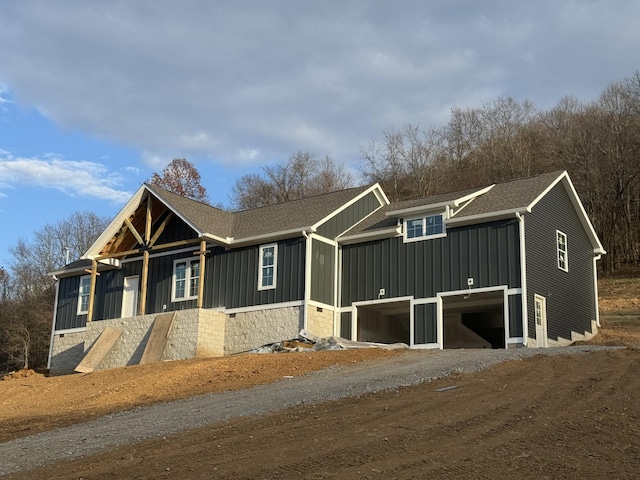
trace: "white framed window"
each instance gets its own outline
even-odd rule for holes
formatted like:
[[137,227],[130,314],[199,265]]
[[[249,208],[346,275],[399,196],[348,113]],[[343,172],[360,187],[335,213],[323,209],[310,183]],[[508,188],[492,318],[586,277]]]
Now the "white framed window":
[[260,259],[259,257],[258,280],[258,290],[272,289],[276,288],[277,270],[277,244],[260,245],[259,251]]
[[78,303],[77,314],[80,315],[84,314],[88,314],[89,300],[90,294],[91,276],[87,275],[80,278],[80,282],[78,298]]
[[567,239],[567,235],[557,229],[556,233],[557,245],[557,264],[558,268],[568,273],[568,260]]
[[200,263],[199,259],[181,259],[174,261],[172,284],[172,302],[183,301],[197,299],[198,295],[200,278]]
[[442,237],[446,236],[446,230],[442,213],[435,215],[428,215],[423,217],[408,219],[404,220],[404,241],[409,242],[422,240]]

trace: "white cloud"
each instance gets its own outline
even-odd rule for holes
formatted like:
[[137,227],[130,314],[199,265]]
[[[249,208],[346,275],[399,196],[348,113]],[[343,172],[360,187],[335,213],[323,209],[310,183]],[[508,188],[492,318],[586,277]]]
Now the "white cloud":
[[0,12],[0,82],[10,86],[15,102],[34,106],[61,125],[138,148],[151,168],[163,168],[168,158],[205,157],[229,165],[252,165],[285,158],[296,150],[305,149],[346,161],[357,157],[358,145],[380,135],[387,128],[413,122],[426,127],[445,123],[451,106],[475,106],[507,94],[546,107],[568,94],[596,96],[608,83],[634,73],[640,41],[635,20],[640,17],[640,2],[584,0],[570,2],[505,0],[444,2],[411,0],[399,3],[347,1],[302,2],[249,0],[245,2],[163,1],[124,1],[34,0],[30,2],[2,2]]
[[[120,173],[110,171],[103,165],[91,162],[77,161],[71,161],[58,158],[52,154],[47,154],[45,158],[0,158],[0,189],[11,189],[26,186],[57,189],[71,196],[98,198],[113,203],[123,203],[130,198],[131,193],[120,189],[123,179]],[[0,192],[0,197],[7,195]]]

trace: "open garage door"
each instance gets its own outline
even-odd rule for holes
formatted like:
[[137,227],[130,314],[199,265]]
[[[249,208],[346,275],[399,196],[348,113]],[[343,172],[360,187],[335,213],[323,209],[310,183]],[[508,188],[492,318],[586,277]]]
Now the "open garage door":
[[495,292],[473,293],[469,295],[442,296],[443,309],[443,348],[447,349],[466,348],[505,348],[504,292],[500,290]]
[[357,305],[357,340],[361,341],[383,343],[410,343],[410,311],[411,305],[409,300],[401,301],[378,302],[368,305]]

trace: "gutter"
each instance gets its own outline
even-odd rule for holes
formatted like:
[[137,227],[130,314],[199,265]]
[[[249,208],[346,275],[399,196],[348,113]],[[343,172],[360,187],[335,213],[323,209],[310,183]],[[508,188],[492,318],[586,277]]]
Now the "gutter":
[[233,237],[221,237],[208,233],[203,233],[202,237],[210,239],[220,244],[230,246],[234,246],[251,243],[262,240],[275,240],[281,238],[285,238],[299,235],[302,231],[303,236],[307,233],[316,233],[316,228],[312,226],[309,226],[302,229],[298,228],[275,232],[246,237],[237,238]]

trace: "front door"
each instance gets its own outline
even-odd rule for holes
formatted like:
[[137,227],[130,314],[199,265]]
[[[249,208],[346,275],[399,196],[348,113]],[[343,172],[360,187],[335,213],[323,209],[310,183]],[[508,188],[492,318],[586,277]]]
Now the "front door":
[[547,334],[546,304],[546,298],[539,295],[535,295],[535,313],[536,333],[537,347],[541,348],[548,347]]
[[132,317],[137,315],[137,306],[139,282],[139,276],[131,276],[129,277],[125,277],[124,281],[123,292],[122,309],[121,318],[125,318]]

